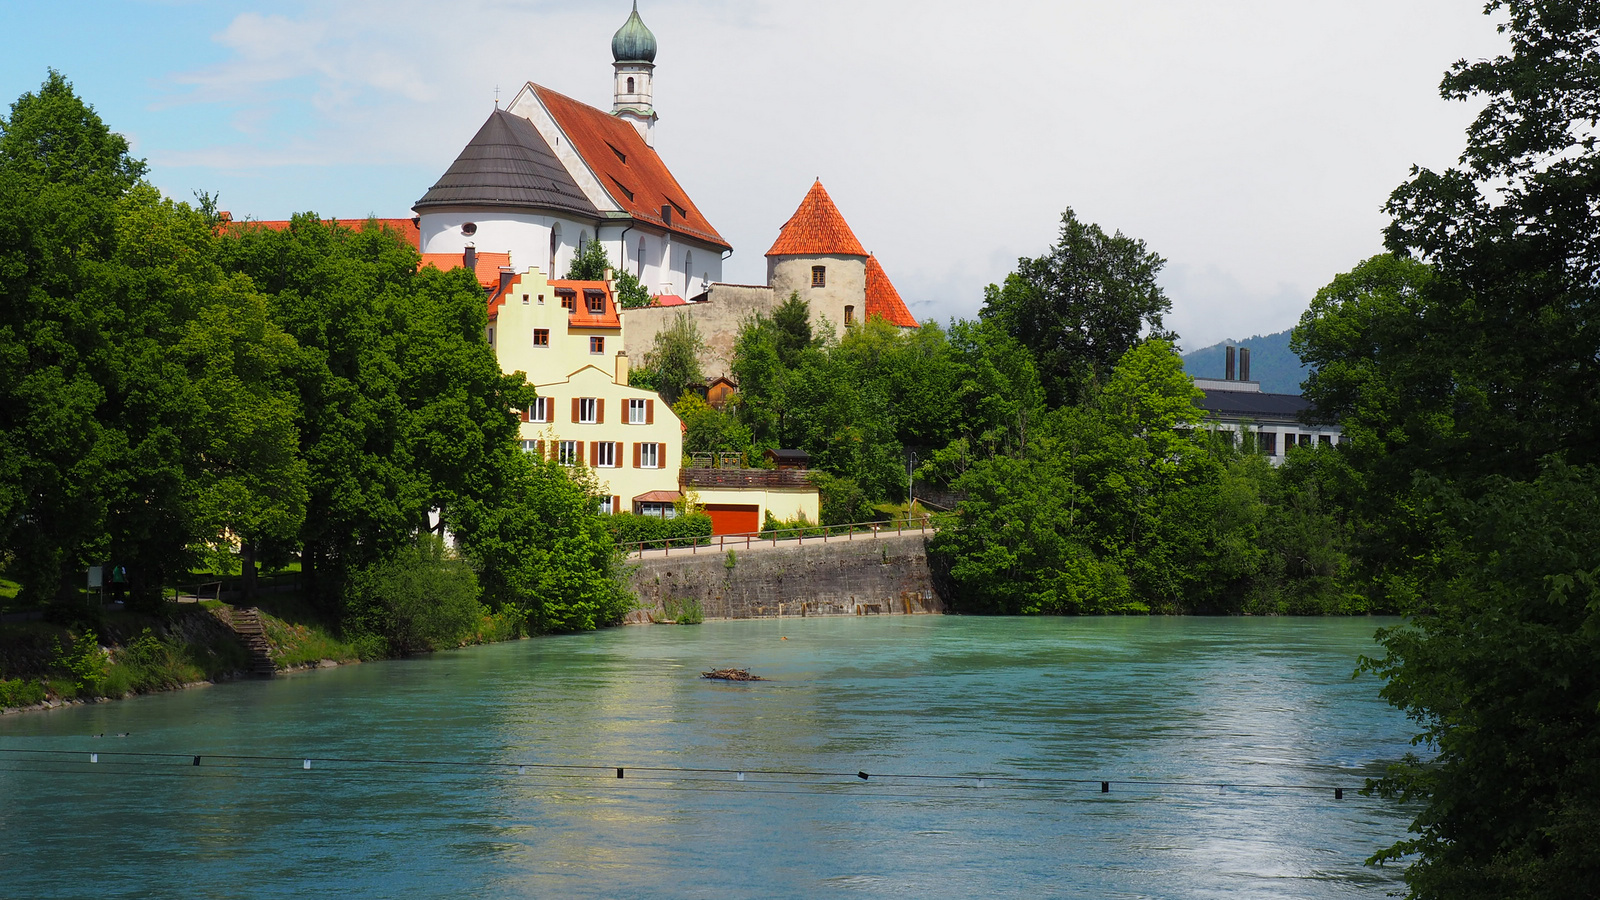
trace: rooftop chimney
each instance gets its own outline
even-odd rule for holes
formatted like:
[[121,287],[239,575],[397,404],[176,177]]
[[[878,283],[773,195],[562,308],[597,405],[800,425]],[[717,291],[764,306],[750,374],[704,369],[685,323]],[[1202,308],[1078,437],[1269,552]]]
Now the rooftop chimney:
[[502,293],[508,290],[515,277],[515,270],[509,266],[499,267],[499,288]]
[[1250,373],[1250,351],[1248,347],[1239,347],[1239,380],[1247,382],[1251,380]]
[[617,385],[627,385],[630,374],[630,361],[625,351],[619,351],[616,355],[614,380]]
[[1236,348],[1230,345],[1225,348],[1225,371],[1224,380],[1231,381],[1235,380],[1236,366]]
[[670,227],[671,225],[672,208],[670,204],[661,206],[661,217],[664,224]]
[[475,273],[476,265],[476,256],[475,245],[468,243],[464,249],[463,254],[463,265],[466,269]]

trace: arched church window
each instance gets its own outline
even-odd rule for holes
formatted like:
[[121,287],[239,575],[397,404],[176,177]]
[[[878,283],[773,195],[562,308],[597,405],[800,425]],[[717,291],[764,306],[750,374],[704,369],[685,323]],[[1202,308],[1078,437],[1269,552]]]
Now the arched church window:
[[474,236],[477,230],[477,225],[472,222],[467,222],[462,224],[460,230],[462,235],[467,236]]
[[555,277],[557,254],[561,238],[561,227],[559,221],[552,226],[550,237],[550,242],[548,264],[548,277]]
[[626,92],[630,94],[635,93],[635,82],[633,77],[628,77],[626,83]]
[[685,258],[684,268],[685,280],[685,290],[688,291],[688,282],[691,276],[692,268],[692,251],[685,251]]
[[644,280],[644,274],[646,247],[646,239],[641,236],[638,247],[636,279]]
[[582,255],[590,241],[590,237],[585,229],[585,231],[580,232],[578,244],[578,254]]

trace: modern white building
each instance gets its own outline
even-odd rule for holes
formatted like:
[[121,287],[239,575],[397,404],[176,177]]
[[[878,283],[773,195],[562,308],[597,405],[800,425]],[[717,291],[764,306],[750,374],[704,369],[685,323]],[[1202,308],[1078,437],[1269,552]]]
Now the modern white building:
[[1225,349],[1225,371],[1222,379],[1195,378],[1193,383],[1205,393],[1199,405],[1207,411],[1206,428],[1237,435],[1235,439],[1265,455],[1275,464],[1281,464],[1290,448],[1299,445],[1308,446],[1314,443],[1337,445],[1341,438],[1341,429],[1335,425],[1311,424],[1304,420],[1311,403],[1298,394],[1263,393],[1259,382],[1250,380],[1249,350],[1230,346]]

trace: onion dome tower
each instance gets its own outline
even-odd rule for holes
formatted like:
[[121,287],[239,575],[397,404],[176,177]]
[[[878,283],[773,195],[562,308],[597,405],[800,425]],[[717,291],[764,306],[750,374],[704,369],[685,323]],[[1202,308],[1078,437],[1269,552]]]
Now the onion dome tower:
[[611,44],[614,61],[614,101],[612,114],[632,124],[643,138],[646,144],[653,147],[653,132],[657,117],[652,100],[652,79],[657,46],[656,38],[640,18],[635,0],[630,16],[614,35]]

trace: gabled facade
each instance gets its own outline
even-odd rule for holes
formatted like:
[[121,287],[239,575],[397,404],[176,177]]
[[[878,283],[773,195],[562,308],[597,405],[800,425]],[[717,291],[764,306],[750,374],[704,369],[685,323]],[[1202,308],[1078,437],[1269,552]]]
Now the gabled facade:
[[628,357],[621,351],[622,325],[618,316],[613,288],[606,282],[549,280],[536,267],[518,276],[511,273],[492,292],[489,313],[489,338],[504,373],[522,372],[535,387],[539,398],[527,409],[519,411],[522,449],[574,466],[592,468],[601,489],[603,512],[667,513],[678,493],[682,453],[682,424],[655,392],[628,386]]

